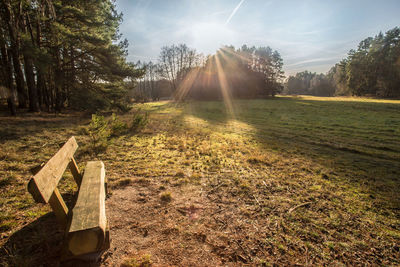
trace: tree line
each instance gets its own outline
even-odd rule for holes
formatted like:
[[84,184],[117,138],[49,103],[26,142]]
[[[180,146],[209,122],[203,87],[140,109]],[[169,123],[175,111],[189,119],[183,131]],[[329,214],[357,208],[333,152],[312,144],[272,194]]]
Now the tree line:
[[324,96],[342,95],[365,96],[369,96],[387,98],[396,98],[400,97],[400,27],[395,27],[384,34],[380,33],[374,37],[369,37],[359,43],[358,48],[350,50],[347,57],[331,68],[327,74],[318,74],[305,71],[289,77],[285,84],[284,94],[306,94]]
[[204,55],[189,47],[185,44],[174,45],[161,47],[158,63],[137,61],[136,66],[143,70],[144,74],[137,82],[131,83],[133,87],[131,95],[136,101],[141,102],[152,100],[158,100],[162,97],[174,97],[179,86],[183,81],[188,73],[193,69],[198,67],[204,65],[205,59]]
[[331,71],[327,74],[320,73],[322,74],[313,73],[308,71],[298,72],[295,76],[289,76],[285,84],[283,92],[285,94],[304,95],[327,96],[331,96],[335,95],[336,89],[334,80],[332,78]]
[[161,95],[165,97],[168,90],[171,96],[177,100],[192,99],[222,99],[223,89],[227,89],[232,97],[239,98],[248,98],[272,96],[280,92],[283,88],[282,82],[283,78],[283,61],[278,51],[273,50],[269,47],[251,47],[244,45],[237,49],[232,46],[224,46],[213,55],[205,56],[196,52],[196,50],[188,47],[185,44],[166,46],[161,49],[158,63],[138,63],[144,70],[146,74],[137,84],[134,90],[134,95],[137,101],[156,100]]
[[122,14],[118,14],[113,0],[78,0],[74,1],[60,0],[0,0],[0,87],[7,92],[7,100],[10,112],[15,115],[18,108],[23,109],[27,108],[31,111],[38,111],[42,110],[59,112],[66,106],[80,108],[114,106],[124,108],[123,97],[126,92],[125,81],[135,79],[143,75],[143,71],[126,61],[128,41],[121,39],[118,29],[122,19]]

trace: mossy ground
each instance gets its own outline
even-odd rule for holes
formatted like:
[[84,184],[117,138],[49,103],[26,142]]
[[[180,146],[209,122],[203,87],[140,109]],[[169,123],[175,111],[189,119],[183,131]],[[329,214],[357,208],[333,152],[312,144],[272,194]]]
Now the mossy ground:
[[[248,100],[234,101],[234,114],[226,112],[223,102],[191,102],[178,105],[170,102],[158,102],[139,105],[143,111],[149,112],[149,123],[140,134],[125,134],[111,139],[107,150],[98,154],[91,150],[89,138],[79,129],[88,125],[90,118],[75,114],[52,116],[34,116],[23,118],[2,118],[0,162],[0,224],[2,249],[7,251],[4,263],[24,261],[25,253],[36,253],[23,247],[11,249],[8,241],[24,226],[28,225],[49,211],[48,207],[35,204],[26,190],[30,168],[50,158],[71,135],[75,135],[79,144],[77,160],[82,169],[86,160],[99,158],[104,161],[110,186],[114,190],[138,186],[156,186],[155,202],[167,191],[171,199],[163,204],[172,206],[184,197],[198,192],[213,208],[194,207],[203,212],[191,232],[201,236],[200,240],[208,246],[218,263],[285,264],[345,264],[400,265],[400,101],[386,101],[346,98],[278,97],[270,100]],[[69,173],[60,188],[68,197],[76,188]],[[178,216],[175,222],[176,236],[186,236]],[[177,207],[177,214],[187,212],[192,207]],[[131,114],[124,114],[120,119],[129,121]]]

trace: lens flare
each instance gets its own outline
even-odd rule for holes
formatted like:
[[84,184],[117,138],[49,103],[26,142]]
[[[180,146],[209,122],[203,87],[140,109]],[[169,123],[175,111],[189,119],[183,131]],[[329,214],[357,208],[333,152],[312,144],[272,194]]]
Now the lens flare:
[[234,88],[241,84],[247,84],[247,75],[246,68],[243,68],[243,64],[251,66],[253,58],[242,54],[240,52],[236,52],[228,47],[222,47],[214,56],[210,56],[203,67],[197,67],[192,69],[185,74],[183,80],[179,83],[178,88],[175,94],[175,99],[178,103],[183,101],[189,97],[193,97],[199,99],[219,99],[223,101],[226,109],[226,113],[233,119],[235,119],[235,111],[233,99],[234,95],[239,93],[244,94],[249,94],[246,90],[246,86],[239,90],[236,88],[234,93]]

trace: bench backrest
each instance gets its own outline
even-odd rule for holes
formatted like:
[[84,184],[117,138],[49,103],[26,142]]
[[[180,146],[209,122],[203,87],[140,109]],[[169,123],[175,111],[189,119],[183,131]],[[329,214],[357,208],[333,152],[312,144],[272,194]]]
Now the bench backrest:
[[28,184],[28,190],[36,201],[42,203],[49,203],[61,223],[65,225],[67,216],[68,210],[57,188],[57,186],[67,167],[69,167],[74,178],[79,187],[82,178],[73,156],[78,147],[75,137],[71,137],[53,157],[31,178]]

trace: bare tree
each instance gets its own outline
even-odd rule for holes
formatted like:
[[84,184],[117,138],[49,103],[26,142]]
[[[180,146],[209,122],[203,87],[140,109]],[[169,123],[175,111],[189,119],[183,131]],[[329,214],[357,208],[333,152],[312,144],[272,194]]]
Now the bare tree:
[[177,89],[179,84],[190,70],[191,68],[199,66],[203,62],[202,55],[198,54],[195,49],[190,48],[185,44],[180,44],[178,45],[166,46],[162,47],[159,59],[159,68],[161,77],[166,79],[170,81],[174,93]]

